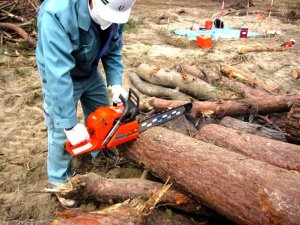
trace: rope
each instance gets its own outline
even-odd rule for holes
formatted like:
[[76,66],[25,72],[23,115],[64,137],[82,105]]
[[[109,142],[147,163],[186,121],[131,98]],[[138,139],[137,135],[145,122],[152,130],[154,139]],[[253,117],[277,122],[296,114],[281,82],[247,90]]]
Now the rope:
[[[220,19],[222,23],[223,20],[224,8],[225,4],[225,0],[222,0],[222,7],[220,15]],[[218,34],[218,43],[220,41],[220,37],[221,35],[220,36],[221,29],[219,29]]]
[[169,4],[168,17],[168,23],[167,21],[168,24],[167,29],[169,29],[170,20],[171,12],[171,0],[169,0]]
[[248,17],[250,4],[250,0],[248,0],[246,10],[246,24],[248,21]]
[[269,13],[268,20],[265,31],[265,37],[267,34],[268,29],[270,22],[271,18],[271,14],[273,6],[274,0],[271,0],[270,8],[269,9]]

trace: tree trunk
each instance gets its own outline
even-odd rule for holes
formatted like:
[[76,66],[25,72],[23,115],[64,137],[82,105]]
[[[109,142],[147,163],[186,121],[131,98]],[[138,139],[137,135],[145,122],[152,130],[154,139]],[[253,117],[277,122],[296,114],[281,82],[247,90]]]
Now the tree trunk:
[[257,225],[274,224],[297,225],[300,220],[300,177],[298,173],[294,173],[250,158],[195,139],[160,127],[154,127],[142,133],[138,139],[130,143],[120,146],[129,157],[134,159],[139,162],[159,177],[165,180],[169,178],[178,189],[191,194],[210,208],[232,220],[239,224]]
[[241,120],[230,117],[224,117],[220,122],[220,124],[226,127],[234,129],[241,132],[244,132],[257,135],[268,138],[280,141],[287,142],[287,141],[283,132],[280,132],[276,130],[265,127],[261,125],[242,121]]
[[175,71],[169,71],[171,72],[164,71],[159,68],[151,67],[146,64],[142,64],[137,68],[137,73],[140,78],[150,83],[166,87],[175,88],[179,88],[180,91],[192,96],[198,99],[225,99],[229,97],[229,93],[225,93],[221,91],[200,79],[188,74],[181,74]]
[[252,134],[242,133],[239,131],[219,125],[215,124],[209,124],[204,126],[203,126],[199,132],[196,136],[197,139],[214,144],[215,145],[234,151],[255,159],[260,160],[279,167],[290,170],[295,170],[300,172],[300,146],[278,141]]
[[[90,200],[108,203],[112,201],[118,202],[141,197],[144,198],[149,198],[153,193],[158,191],[163,188],[163,184],[147,180],[141,179],[107,179],[100,176],[96,174],[91,173],[84,175],[78,175],[73,178],[71,178],[69,182],[72,188],[73,189],[63,193],[67,197],[72,199],[83,200],[85,201]],[[170,187],[162,197],[158,205],[168,206],[187,212],[197,214],[203,213],[202,209],[201,204],[193,200],[189,197]]]
[[[267,114],[277,112],[288,112],[298,95],[280,95],[276,96],[268,95],[267,97],[251,98],[247,98],[240,100],[231,100],[214,102],[204,101],[206,102],[197,101],[193,102],[193,107],[191,111],[192,115],[198,116],[200,115],[204,115],[209,111],[210,116],[214,116],[218,118],[222,118],[226,116],[235,116],[240,115],[245,116],[247,115],[260,113],[261,114]],[[174,100],[166,100],[155,98],[151,98],[149,101],[149,105],[156,109],[164,110],[188,103],[188,101]]]
[[153,97],[157,97],[175,100],[188,100],[192,98],[176,89],[166,88],[148,83],[143,81],[139,78],[139,76],[134,73],[133,72],[130,76],[131,81],[136,88],[142,93],[149,96]]

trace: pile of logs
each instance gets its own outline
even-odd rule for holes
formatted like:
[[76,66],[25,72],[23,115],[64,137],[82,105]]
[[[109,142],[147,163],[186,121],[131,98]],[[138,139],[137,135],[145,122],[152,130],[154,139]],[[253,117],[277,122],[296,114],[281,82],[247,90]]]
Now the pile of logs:
[[[200,68],[184,64],[169,70],[151,66],[146,64],[141,64],[138,68],[136,73],[130,75],[133,85],[141,92],[152,97],[141,105],[141,110],[166,110],[190,102],[194,103],[190,115],[200,123],[199,131],[192,137],[167,129],[159,127],[148,130],[141,135],[138,140],[120,147],[128,157],[137,161],[146,169],[163,180],[170,179],[176,189],[190,196],[205,207],[210,208],[238,224],[298,224],[300,220],[300,146],[290,142],[285,132],[286,114],[291,110],[288,119],[287,130],[293,128],[294,135],[299,133],[300,120],[297,100],[300,94],[279,94],[279,91],[254,78],[250,75],[236,68],[228,66],[220,66],[220,72],[207,68]],[[275,113],[282,116],[278,124],[269,117]],[[214,123],[209,124],[203,123],[206,118],[215,118]],[[248,123],[237,118],[248,119]]]
[[[208,68],[199,70],[196,66],[182,65],[172,70],[165,70],[158,67],[152,67],[146,64],[141,64],[138,68],[136,73],[129,75],[135,88],[144,94],[153,97],[141,104],[141,109],[150,113],[157,110],[165,110],[189,102],[193,104],[190,114],[186,115],[187,123],[198,119],[198,124],[195,135],[189,135],[161,127],[154,127],[142,133],[137,140],[119,146],[119,151],[128,158],[137,162],[147,171],[161,180],[173,185],[154,201],[148,201],[165,186],[161,183],[142,179],[106,179],[94,174],[78,175],[71,179],[69,183],[72,188],[60,192],[65,196],[82,201],[90,200],[107,203],[118,202],[128,199],[137,199],[141,198],[151,205],[149,212],[162,205],[196,215],[209,215],[210,209],[238,224],[281,224],[294,225],[300,222],[300,146],[289,142],[282,123],[274,121],[268,116],[274,113],[281,114],[285,125],[287,112],[293,107],[289,115],[289,126],[299,124],[297,94],[291,95],[279,95],[278,91],[253,78],[244,72],[232,67],[222,66],[220,72]],[[90,213],[85,212],[75,213],[71,211],[69,215],[62,214],[58,224],[69,223],[74,224],[76,218],[92,221],[103,219],[103,212],[97,213],[97,217],[91,217]],[[150,214],[132,211],[132,206],[128,205],[121,209],[130,216],[132,224],[140,224]],[[118,224],[123,224],[127,222],[117,211],[113,221]],[[206,118],[214,118],[213,123],[208,123]],[[107,221],[111,221],[110,214],[105,214]],[[237,118],[248,118],[248,122]]]

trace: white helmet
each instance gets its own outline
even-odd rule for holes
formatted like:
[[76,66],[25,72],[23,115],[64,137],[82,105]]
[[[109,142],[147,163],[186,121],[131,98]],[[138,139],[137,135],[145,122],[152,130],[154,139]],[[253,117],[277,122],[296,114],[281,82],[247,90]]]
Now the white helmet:
[[92,18],[95,20],[95,17],[100,17],[100,21],[101,19],[108,22],[109,23],[124,23],[128,22],[129,17],[131,10],[132,7],[135,2],[135,0],[92,0],[93,7],[92,9],[89,7]]

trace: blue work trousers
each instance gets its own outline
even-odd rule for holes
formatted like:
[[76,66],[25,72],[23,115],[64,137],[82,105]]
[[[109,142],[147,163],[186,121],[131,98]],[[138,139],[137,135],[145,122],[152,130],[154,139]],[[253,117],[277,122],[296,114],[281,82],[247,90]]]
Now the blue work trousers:
[[[49,180],[54,188],[56,185],[56,183],[66,183],[73,174],[71,169],[72,155],[67,152],[65,148],[66,139],[67,139],[63,128],[55,128],[53,124],[53,120],[51,117],[51,100],[48,95],[44,93],[44,105],[46,121],[48,128],[48,150],[47,169]],[[77,106],[79,100],[80,100],[85,118],[86,120],[87,116],[97,108],[101,106],[109,106],[109,99],[107,89],[102,77],[98,72],[96,75],[91,76],[88,78],[73,79],[73,84],[74,90],[73,97]],[[90,154],[95,158],[99,153],[99,151],[95,151]],[[46,93],[48,91],[42,90]]]

